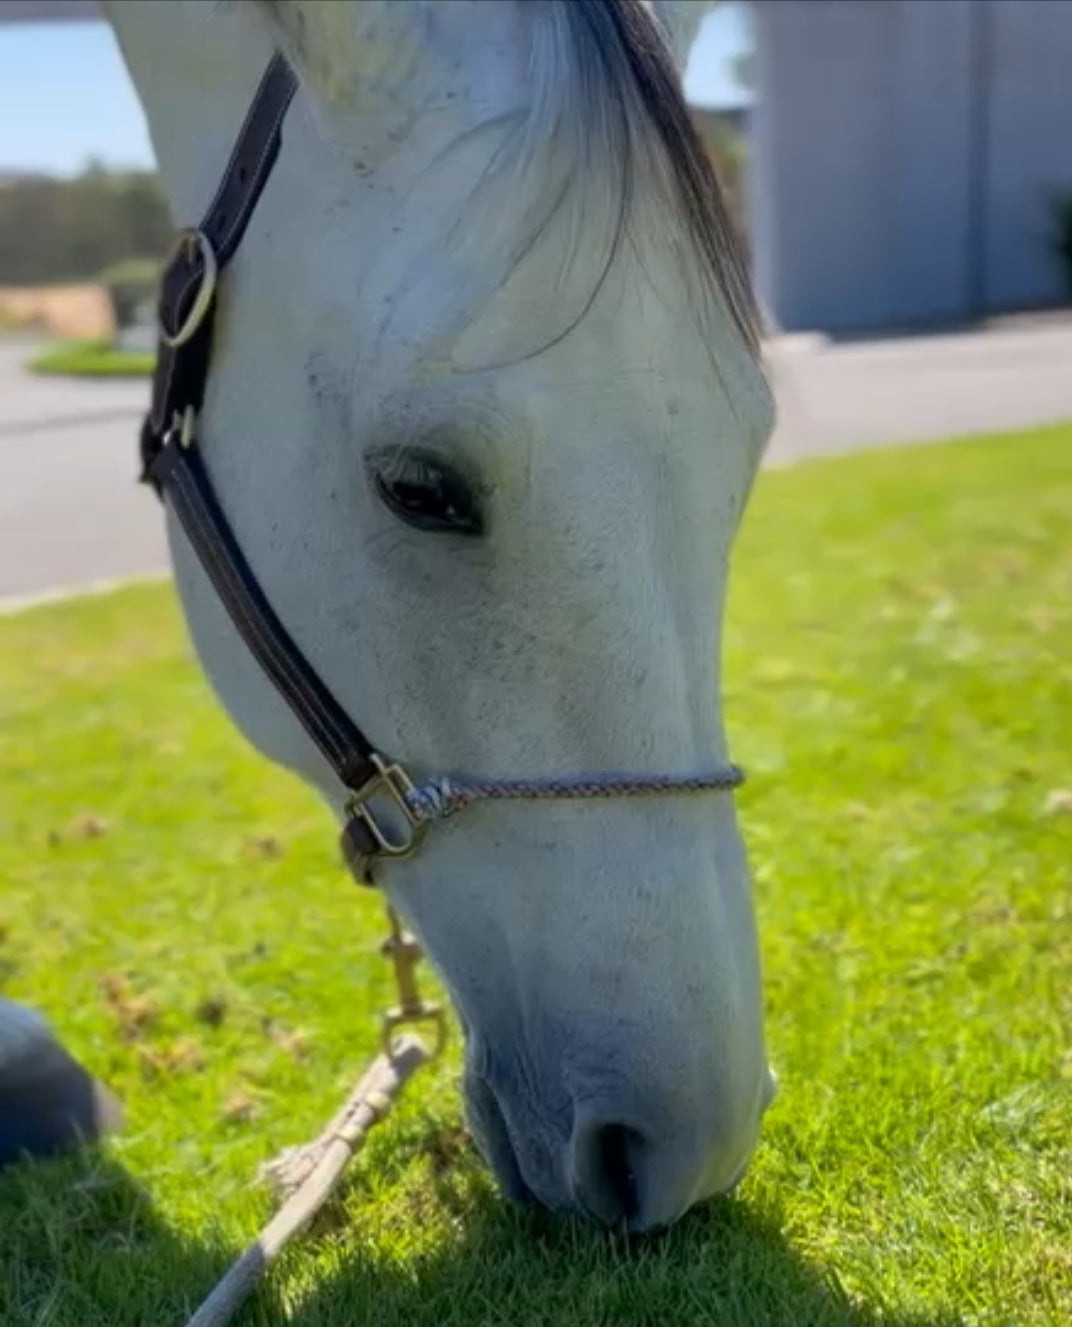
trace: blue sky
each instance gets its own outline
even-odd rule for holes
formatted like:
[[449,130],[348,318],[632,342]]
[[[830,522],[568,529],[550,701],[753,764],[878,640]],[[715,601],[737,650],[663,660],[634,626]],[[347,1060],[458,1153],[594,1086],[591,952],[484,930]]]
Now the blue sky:
[[[0,27],[0,170],[42,170],[66,175],[79,170],[92,156],[114,166],[146,166],[154,162],[143,116],[109,28],[104,23],[65,23],[61,24]],[[737,104],[742,98],[729,69],[729,61],[747,46],[747,19],[739,6],[728,2],[710,14],[699,34],[685,79],[689,98],[703,105]]]

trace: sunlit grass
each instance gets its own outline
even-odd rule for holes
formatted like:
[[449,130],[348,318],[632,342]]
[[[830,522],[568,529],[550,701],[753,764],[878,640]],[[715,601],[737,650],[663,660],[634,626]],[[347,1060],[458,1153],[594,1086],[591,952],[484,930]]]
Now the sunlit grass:
[[[753,1168],[736,1196],[694,1214],[664,1237],[631,1245],[575,1224],[519,1215],[501,1202],[461,1132],[454,1055],[414,1087],[353,1169],[344,1193],[241,1316],[241,1324],[691,1324],[943,1327],[947,1324],[1066,1324],[1072,1320],[1072,810],[1072,653],[1072,427],[1021,436],[820,462],[762,476],[735,558],[726,667],[732,750],[753,776],[739,803],[753,863],[765,961],[769,1040],[782,1085]],[[130,1127],[102,1156],[17,1168],[0,1178],[0,1323],[62,1327],[162,1327],[182,1320],[269,1212],[268,1198],[250,1183],[259,1161],[318,1128],[377,1044],[376,1011],[390,998],[376,899],[350,885],[337,865],[332,824],[310,795],[248,751],[220,713],[190,655],[169,589],[144,588],[0,621],[3,811],[0,971],[6,991],[46,1010],[72,1048],[120,1090]]]

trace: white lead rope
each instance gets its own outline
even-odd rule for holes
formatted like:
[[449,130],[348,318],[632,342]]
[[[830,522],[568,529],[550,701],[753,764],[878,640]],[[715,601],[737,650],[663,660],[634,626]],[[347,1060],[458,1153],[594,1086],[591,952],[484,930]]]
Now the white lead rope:
[[288,1175],[301,1173],[300,1182],[255,1241],[242,1254],[189,1321],[186,1327],[225,1327],[290,1239],[307,1225],[334,1190],[349,1160],[357,1152],[370,1128],[385,1117],[402,1086],[432,1056],[419,1038],[409,1034],[399,1037],[391,1052],[378,1056],[333,1120],[314,1143],[285,1159],[275,1174],[286,1183]]

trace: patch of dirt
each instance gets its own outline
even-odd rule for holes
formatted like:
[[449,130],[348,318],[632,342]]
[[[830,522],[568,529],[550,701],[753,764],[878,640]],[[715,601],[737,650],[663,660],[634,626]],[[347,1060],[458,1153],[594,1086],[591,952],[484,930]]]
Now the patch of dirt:
[[221,1113],[224,1119],[230,1123],[245,1123],[250,1121],[260,1114],[260,1106],[250,1090],[245,1088],[238,1088],[229,1095],[222,1108]]
[[205,1067],[207,1061],[203,1049],[195,1039],[188,1037],[181,1037],[170,1043],[158,1048],[139,1043],[136,1049],[140,1063],[147,1077],[168,1077],[190,1072],[197,1072]]
[[202,998],[195,1007],[193,1013],[194,1018],[199,1022],[214,1028],[221,1026],[225,1020],[228,1009],[226,998],[221,995],[213,995]]
[[300,1029],[287,1029],[270,1017],[266,1016],[261,1019],[261,1029],[264,1034],[274,1045],[297,1061],[303,1061],[308,1054],[310,1037],[308,1033]]
[[50,830],[47,836],[48,847],[54,848],[65,842],[86,841],[102,838],[111,828],[110,822],[96,815],[86,814],[76,818],[63,828]]
[[129,977],[124,974],[104,974],[99,982],[106,1004],[119,1029],[120,1037],[129,1042],[138,1042],[157,1025],[161,1012],[158,1004],[151,996],[137,993]]

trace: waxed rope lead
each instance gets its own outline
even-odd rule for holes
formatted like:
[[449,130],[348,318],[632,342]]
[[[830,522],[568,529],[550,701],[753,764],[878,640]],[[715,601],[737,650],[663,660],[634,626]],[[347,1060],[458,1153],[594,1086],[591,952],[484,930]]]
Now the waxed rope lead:
[[309,1223],[337,1185],[347,1164],[362,1143],[370,1128],[385,1116],[405,1082],[431,1057],[419,1038],[407,1035],[399,1039],[391,1050],[378,1056],[342,1109],[314,1145],[318,1151],[315,1162],[275,1216],[236,1261],[189,1321],[186,1327],[225,1327],[289,1240]]
[[[414,1073],[441,1053],[446,1037],[446,1015],[441,1005],[422,998],[415,971],[422,954],[418,942],[403,926],[394,909],[387,907],[389,930],[380,953],[391,961],[398,1001],[383,1014],[383,1049],[334,1116],[313,1142],[288,1149],[261,1169],[260,1178],[271,1183],[284,1202],[253,1243],[248,1246],[187,1323],[187,1327],[226,1327],[287,1243],[307,1225],[334,1191],[348,1162],[360,1148],[369,1130],[386,1116],[399,1092]],[[431,1023],[437,1034],[431,1049],[418,1037],[408,1033],[397,1035],[401,1026]]]

